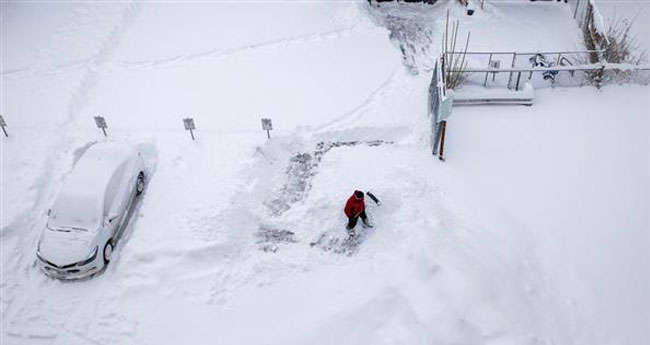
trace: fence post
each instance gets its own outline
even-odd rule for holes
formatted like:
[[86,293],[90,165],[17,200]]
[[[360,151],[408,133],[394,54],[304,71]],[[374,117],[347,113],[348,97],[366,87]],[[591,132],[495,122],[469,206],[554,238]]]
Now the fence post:
[[519,71],[518,74],[516,85],[516,89],[514,90],[518,91],[519,86],[520,82],[521,74],[523,72]]
[[[484,88],[487,84],[487,83],[489,72],[486,72],[484,83]],[[489,68],[492,60],[492,55],[494,54],[490,53],[489,58],[488,64],[488,68]]]
[[[511,83],[513,72],[511,71],[509,75],[509,78],[507,86],[508,89],[511,89]],[[513,68],[515,67],[515,63],[517,54],[516,52],[513,52],[513,56],[512,61],[511,68]]]
[[[440,71],[437,71],[437,62],[436,65],[436,73],[441,73],[440,78],[441,82],[442,80],[443,88],[442,86],[443,91],[443,95],[444,95],[444,91],[446,88],[446,78],[445,63],[446,59],[444,54],[441,59]],[[436,82],[437,84],[437,79]]]
[[437,152],[439,139],[439,130],[440,126],[438,120],[440,105],[441,95],[440,93],[442,88],[444,91],[444,83],[443,79],[444,75],[444,70],[441,66],[444,68],[444,57],[441,57],[440,62],[436,60],[429,89],[429,98],[428,96],[432,136],[432,154],[436,156]]
[[446,129],[446,119],[445,121],[441,121],[440,126],[440,143],[439,160],[444,161],[445,161],[444,154],[444,148]]

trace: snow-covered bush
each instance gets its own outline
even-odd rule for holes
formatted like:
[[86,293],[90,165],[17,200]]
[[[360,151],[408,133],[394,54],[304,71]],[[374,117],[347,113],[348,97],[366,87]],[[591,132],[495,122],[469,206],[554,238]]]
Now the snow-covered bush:
[[636,38],[631,35],[630,30],[634,20],[622,19],[613,19],[608,25],[606,31],[607,44],[603,56],[604,61],[612,63],[626,63],[634,65],[641,65],[647,61],[647,53],[638,45]]
[[[637,39],[630,33],[630,29],[634,20],[622,19],[617,20],[615,19],[608,23],[606,31],[607,45],[602,55],[603,61],[611,63],[629,64],[631,68],[640,65],[647,63],[647,52],[643,50],[637,42]],[[603,83],[633,83],[648,84],[650,81],[650,72],[631,69],[629,70],[615,70],[605,71],[603,78]]]
[[453,89],[459,86],[467,79],[468,75],[465,71],[467,66],[466,55],[468,48],[471,32],[468,32],[464,50],[456,52],[456,47],[460,22],[458,21],[452,25],[451,32],[449,32],[449,13],[448,11],[446,22],[444,37],[443,36],[444,54],[443,56],[445,60],[443,65],[444,75],[444,81],[447,89]]
[[600,50],[600,52],[590,52],[582,63],[606,63],[629,64],[631,69],[625,70],[601,70],[584,72],[589,83],[600,86],[604,83],[623,83],[630,82],[647,84],[650,80],[649,71],[639,71],[632,68],[647,62],[646,52],[641,49],[636,40],[631,34],[630,30],[634,20],[622,19],[614,19],[605,24],[602,16],[591,1],[587,8],[586,24],[582,27],[586,47],[590,50]]

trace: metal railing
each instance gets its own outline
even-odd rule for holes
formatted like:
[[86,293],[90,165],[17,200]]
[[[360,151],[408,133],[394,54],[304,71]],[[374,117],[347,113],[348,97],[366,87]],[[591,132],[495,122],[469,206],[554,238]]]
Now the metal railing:
[[514,75],[516,75],[514,86],[514,90],[519,91],[520,87],[522,74],[528,73],[527,79],[530,80],[534,73],[550,74],[555,75],[561,72],[568,72],[573,76],[576,71],[650,71],[650,65],[644,65],[616,64],[610,63],[599,63],[601,64],[569,65],[559,65],[548,67],[530,67],[524,68],[520,67],[504,68],[467,68],[455,70],[448,70],[452,73],[486,73],[484,84],[486,83],[489,74],[505,73],[509,73],[508,88],[512,89],[511,85]]
[[[429,88],[428,101],[428,111],[431,122],[432,155],[438,155],[440,160],[444,160],[444,141],[446,129],[446,119],[452,111],[446,94],[445,77],[446,73],[485,73],[484,84],[486,83],[489,74],[508,73],[508,89],[512,83],[513,76],[517,76],[514,89],[519,92],[522,74],[528,73],[528,80],[531,80],[534,73],[542,73],[545,78],[549,75],[555,84],[555,77],[561,72],[567,72],[573,76],[577,71],[621,71],[650,71],[650,65],[638,66],[640,65],[605,63],[569,65],[561,65],[562,59],[571,54],[587,54],[594,51],[555,51],[552,52],[448,52],[436,60]],[[481,67],[449,68],[444,64],[446,54],[488,55],[488,67]],[[554,55],[555,65],[542,67],[538,65],[525,67],[516,66],[516,56],[535,56],[539,54]],[[512,55],[511,67],[501,68],[489,67],[494,55]],[[493,104],[503,104],[497,101]],[[515,103],[530,105],[525,103],[517,102]]]
[[[512,90],[512,84],[515,73],[525,70],[532,70],[529,79],[531,78],[533,72],[538,72],[562,70],[559,66],[572,66],[576,65],[582,60],[587,61],[587,55],[594,52],[601,53],[603,50],[585,50],[581,51],[575,50],[574,51],[566,50],[564,51],[527,52],[505,51],[478,51],[464,52],[458,51],[446,52],[443,54],[452,55],[460,55],[464,54],[470,57],[487,57],[486,68],[468,68],[464,69],[465,72],[470,73],[485,72],[483,85],[487,87],[489,73],[493,73],[493,78],[496,73],[507,71],[509,72],[507,88]],[[517,63],[523,57],[528,59],[540,54],[546,57],[552,56],[551,61],[555,67],[552,66],[546,69],[517,67]],[[499,56],[506,56],[509,60],[509,67],[503,68],[497,68],[491,67],[493,61],[502,61],[493,59]],[[576,70],[576,68],[570,68],[566,70]],[[516,90],[518,90],[519,81],[517,83]],[[459,72],[454,70],[450,70],[450,72]],[[522,77],[518,75],[518,81]]]

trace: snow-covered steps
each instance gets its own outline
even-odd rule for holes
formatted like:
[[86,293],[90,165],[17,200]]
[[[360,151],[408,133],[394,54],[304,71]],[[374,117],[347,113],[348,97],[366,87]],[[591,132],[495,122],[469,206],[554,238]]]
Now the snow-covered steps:
[[479,105],[525,105],[529,106],[533,104],[534,98],[534,88],[529,84],[527,82],[522,91],[516,91],[504,89],[488,89],[480,87],[465,87],[457,92],[453,92],[453,105],[456,106]]

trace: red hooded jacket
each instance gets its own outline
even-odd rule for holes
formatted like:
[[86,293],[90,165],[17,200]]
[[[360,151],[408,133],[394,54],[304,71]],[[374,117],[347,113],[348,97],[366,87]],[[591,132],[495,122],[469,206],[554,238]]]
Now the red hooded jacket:
[[348,199],[344,209],[344,212],[347,217],[352,217],[352,216],[356,217],[360,215],[360,213],[364,211],[365,209],[365,203],[363,198],[361,199],[357,199],[354,194]]

